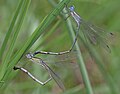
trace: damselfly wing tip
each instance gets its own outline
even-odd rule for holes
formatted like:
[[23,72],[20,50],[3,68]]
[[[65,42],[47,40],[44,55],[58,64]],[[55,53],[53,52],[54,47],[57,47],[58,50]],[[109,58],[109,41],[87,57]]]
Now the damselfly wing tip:
[[114,35],[114,34],[110,32],[110,35]]
[[111,52],[111,50],[109,46],[107,45],[106,44],[107,48],[107,50],[110,54]]

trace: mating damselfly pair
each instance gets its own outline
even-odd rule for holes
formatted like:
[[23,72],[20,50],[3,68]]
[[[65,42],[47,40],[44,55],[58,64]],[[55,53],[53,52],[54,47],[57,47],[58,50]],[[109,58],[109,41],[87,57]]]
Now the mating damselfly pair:
[[[47,63],[45,62],[40,58],[36,57],[37,54],[42,54],[57,55],[62,55],[68,53],[70,53],[72,51],[75,44],[77,40],[80,29],[81,30],[87,39],[94,44],[97,44],[98,43],[108,51],[110,52],[110,49],[108,45],[106,37],[107,33],[105,32],[104,31],[104,30],[90,23],[85,21],[85,20],[81,18],[81,16],[76,13],[74,9],[74,6],[69,7],[69,9],[66,5],[65,9],[67,10],[69,16],[73,17],[73,18],[75,21],[77,25],[76,34],[74,41],[70,49],[66,51],[56,53],[54,52],[37,51],[33,53],[30,53],[26,55],[28,59],[29,59],[34,63],[36,63],[40,65],[45,69],[47,70],[49,75],[49,79],[44,82],[42,82],[35,77],[28,71],[25,69],[21,67],[14,67],[14,70],[17,70],[18,69],[24,72],[25,73],[34,80],[40,84],[43,85],[47,83],[52,79],[54,79],[56,83],[57,83],[60,88],[64,90],[65,88],[60,78],[48,65],[49,64],[45,64]],[[114,34],[110,33],[108,34],[112,35]]]

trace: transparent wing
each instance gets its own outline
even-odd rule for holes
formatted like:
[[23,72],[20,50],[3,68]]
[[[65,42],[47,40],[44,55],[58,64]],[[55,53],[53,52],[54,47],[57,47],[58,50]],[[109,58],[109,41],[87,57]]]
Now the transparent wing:
[[58,85],[62,90],[65,90],[64,84],[63,84],[61,79],[60,78],[48,65],[44,62],[43,61],[44,65],[45,66],[46,66],[48,70],[52,77]]
[[76,60],[77,58],[77,53],[78,55],[77,51],[73,51],[71,52],[66,54],[58,55],[45,55],[45,57],[41,58],[46,62],[52,64],[56,64],[57,66],[58,62],[60,64],[61,63],[62,64],[69,63]]
[[104,30],[90,23],[86,22],[82,19],[82,30],[85,35],[89,40],[91,43],[95,44],[99,44],[109,52],[111,51],[108,45],[107,34],[109,33],[104,32]]
[[49,74],[55,81],[62,90],[65,90],[65,88],[60,78],[48,65],[40,58],[36,57],[32,57],[32,62],[38,64],[39,64],[46,69],[49,73]]

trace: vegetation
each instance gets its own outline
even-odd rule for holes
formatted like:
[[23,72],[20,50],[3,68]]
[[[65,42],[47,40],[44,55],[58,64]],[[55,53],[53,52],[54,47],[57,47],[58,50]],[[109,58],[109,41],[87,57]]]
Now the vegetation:
[[[119,70],[120,53],[119,52],[119,35],[120,13],[119,14],[120,5],[119,7],[120,0],[114,0],[116,1],[110,0],[64,0],[60,2],[60,0],[1,0],[0,3],[0,93],[3,94],[20,94],[119,94],[120,81]],[[64,55],[57,56],[43,55],[36,55],[45,61],[61,78],[65,86],[66,90],[62,91],[55,82],[54,80],[50,81],[50,82],[43,86],[39,84],[34,81],[21,71],[17,71],[13,70],[13,66],[20,66],[25,68],[35,75],[38,78],[43,81],[48,78],[48,74],[41,66],[37,66],[37,64],[33,64],[31,61],[26,58],[26,54],[30,52],[34,52],[39,50],[44,51],[59,52],[69,50],[75,37],[76,24],[74,20],[70,17],[66,19],[68,15],[62,11],[66,5],[68,6],[75,5],[75,11],[85,20],[93,23],[98,26],[102,28],[107,32],[112,32],[114,35],[107,38],[109,42],[111,53],[107,52],[104,48],[99,45],[93,45],[87,41],[83,35],[83,33],[79,31],[79,34],[77,42],[72,52],[68,54]]]

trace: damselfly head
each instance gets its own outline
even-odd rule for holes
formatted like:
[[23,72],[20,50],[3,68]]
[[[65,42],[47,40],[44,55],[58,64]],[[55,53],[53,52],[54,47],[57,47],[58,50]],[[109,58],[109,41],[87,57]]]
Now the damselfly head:
[[73,12],[74,10],[74,6],[70,6],[69,8],[70,12]]
[[26,57],[29,59],[33,58],[33,54],[32,53],[28,53],[27,55],[26,53]]

